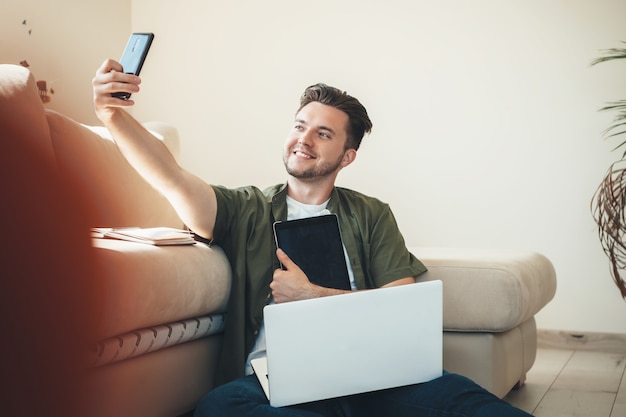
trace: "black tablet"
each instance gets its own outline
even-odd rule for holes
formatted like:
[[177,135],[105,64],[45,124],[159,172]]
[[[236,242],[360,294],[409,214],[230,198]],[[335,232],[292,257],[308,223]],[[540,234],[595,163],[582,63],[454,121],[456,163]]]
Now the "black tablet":
[[336,214],[330,214],[321,216],[278,222],[274,222],[274,233],[277,246],[283,250],[303,271],[312,283],[325,287],[347,290],[351,289],[348,272],[338,220]]

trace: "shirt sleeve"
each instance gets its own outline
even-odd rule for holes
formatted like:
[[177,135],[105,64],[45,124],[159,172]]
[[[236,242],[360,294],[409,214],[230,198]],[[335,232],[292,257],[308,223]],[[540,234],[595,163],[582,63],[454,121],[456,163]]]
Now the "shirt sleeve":
[[377,288],[402,278],[418,276],[427,270],[423,263],[409,252],[391,209],[388,204],[376,199],[348,189],[336,188],[334,196],[329,203],[339,215],[345,245],[348,252],[358,288]]
[[376,287],[382,286],[402,278],[418,276],[427,270],[424,264],[408,251],[405,241],[399,229],[394,216],[389,206],[385,205],[384,209],[380,211],[380,215],[372,225],[369,242],[366,244],[370,247],[365,252],[369,254],[368,272]]

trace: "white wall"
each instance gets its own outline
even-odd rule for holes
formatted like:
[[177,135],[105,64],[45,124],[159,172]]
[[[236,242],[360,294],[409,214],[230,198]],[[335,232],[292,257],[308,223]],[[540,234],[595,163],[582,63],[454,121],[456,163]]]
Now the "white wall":
[[45,107],[62,112],[82,122],[89,123],[98,122],[94,115],[92,101],[91,82],[96,70],[106,57],[119,58],[129,35],[131,25],[130,10],[130,0],[110,0],[105,3],[93,0],[1,0],[0,5],[0,63],[18,64],[26,59],[36,79],[46,81],[48,88],[54,90],[54,94],[49,94],[51,100]]
[[599,49],[618,47],[626,37],[623,24],[626,6],[622,0],[441,1],[407,1],[321,0],[314,2],[278,0],[255,2],[113,0],[105,4],[91,0],[3,0],[0,16],[0,63],[16,63],[27,58],[37,78],[47,80],[56,91],[48,106],[84,122],[94,123],[90,84],[95,70],[106,57],[119,57],[131,26],[134,31],[154,31],[157,37],[143,73],[143,90],[134,113],[138,118],[173,122],[181,131],[184,165],[208,181],[233,186],[251,183],[264,186],[285,180],[279,153],[303,88],[320,80],[347,90],[365,102],[375,125],[373,134],[365,140],[357,162],[342,173],[339,183],[377,196],[390,203],[410,245],[522,248],[543,252],[554,262],[560,283],[555,300],[538,315],[538,326],[547,329],[626,333],[626,305],[612,284],[589,208],[590,198],[616,153],[610,153],[613,143],[601,140],[601,131],[610,124],[611,115],[596,112],[605,101],[626,98],[626,63],[609,63],[589,68]]
[[314,2],[287,0],[226,2],[199,0],[180,2],[132,0],[132,29],[155,31],[156,40],[143,74],[144,85],[134,114],[142,120],[158,119],[174,123],[181,131],[183,165],[210,182],[233,186],[254,184],[262,187],[285,180],[279,153],[303,88],[320,80],[344,89],[363,100],[375,124],[372,135],[366,138],[356,163],[340,174],[340,184],[377,196],[390,203],[410,245],[517,248],[542,252],[552,260],[558,273],[558,291],[554,301],[538,315],[538,327],[548,329],[626,333],[626,306],[610,279],[607,259],[602,252],[589,208],[590,198],[612,160],[619,158],[600,134],[613,117],[596,111],[606,101],[626,98],[626,63],[609,63],[589,68],[600,49],[623,46],[626,3],[621,0],[414,1],[319,0]]

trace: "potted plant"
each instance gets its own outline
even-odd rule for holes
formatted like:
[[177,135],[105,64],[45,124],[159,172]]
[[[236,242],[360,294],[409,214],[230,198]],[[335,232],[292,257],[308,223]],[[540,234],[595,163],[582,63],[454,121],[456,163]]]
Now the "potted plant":
[[[626,148],[621,154],[621,159],[613,163],[594,194],[591,205],[593,216],[597,224],[599,236],[603,249],[610,261],[610,269],[612,277],[620,291],[623,298],[626,299],[626,253]],[[608,104],[599,110],[617,112],[612,124],[602,134],[607,138],[613,138],[622,135],[626,135],[626,100],[607,103]],[[591,62],[592,66],[602,62],[619,59],[626,59],[626,49],[615,48],[603,51],[604,55]],[[626,147],[626,138],[612,150],[625,149]]]

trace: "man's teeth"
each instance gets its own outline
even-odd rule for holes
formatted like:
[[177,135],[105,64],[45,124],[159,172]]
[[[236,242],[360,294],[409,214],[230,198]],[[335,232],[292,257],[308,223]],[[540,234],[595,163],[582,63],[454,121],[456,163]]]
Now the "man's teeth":
[[297,151],[295,152],[296,156],[297,156],[305,158],[312,158],[311,156],[302,152]]

